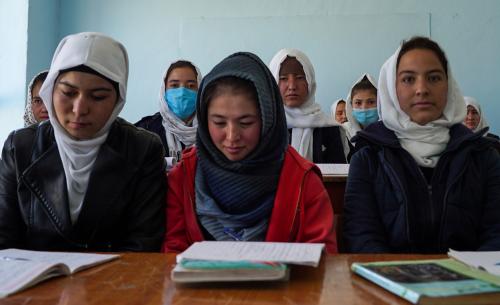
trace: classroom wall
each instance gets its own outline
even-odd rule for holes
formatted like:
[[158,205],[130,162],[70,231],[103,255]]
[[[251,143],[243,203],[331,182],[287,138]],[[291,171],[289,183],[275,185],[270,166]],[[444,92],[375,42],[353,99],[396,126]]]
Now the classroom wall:
[[33,77],[41,71],[49,68],[52,56],[59,41],[59,25],[60,13],[59,9],[60,5],[60,0],[29,0],[28,19],[28,51],[26,73],[26,87]]
[[500,73],[495,73],[500,67],[500,36],[497,31],[500,27],[500,1],[443,0],[439,1],[375,0],[340,1],[324,0],[307,1],[297,0],[265,0],[245,1],[223,0],[193,0],[188,2],[156,0],[142,1],[129,1],[124,6],[120,0],[84,0],[78,1],[61,1],[61,35],[88,30],[105,32],[123,42],[129,51],[131,66],[127,103],[122,115],[133,122],[143,116],[158,111],[157,98],[162,75],[170,62],[180,57],[190,59],[205,73],[216,63],[232,52],[242,50],[254,51],[267,63],[281,47],[294,47],[302,50],[309,55],[316,69],[318,86],[317,100],[326,112],[335,99],[346,96],[351,84],[365,71],[377,77],[380,66],[394,51],[403,38],[416,34],[429,35],[441,43],[448,55],[454,71],[464,93],[475,97],[482,103],[494,131],[500,132],[500,120],[494,120],[495,116],[500,115],[500,105],[493,90],[500,87]]
[[[130,58],[130,73],[127,102],[121,116],[133,122],[144,116],[157,111],[158,92],[164,71],[171,61],[180,58],[191,59],[205,75],[217,62],[234,51],[245,50],[255,52],[267,63],[281,47],[296,47],[308,54],[315,66],[318,84],[317,99],[327,113],[334,99],[346,96],[351,84],[365,71],[378,78],[379,67],[394,51],[403,38],[416,34],[430,35],[440,43],[448,54],[451,66],[464,94],[474,96],[483,104],[493,131],[500,134],[500,104],[494,90],[500,87],[500,74],[495,72],[500,66],[500,36],[497,31],[500,27],[500,0],[443,0],[439,1],[381,0],[272,0],[245,1],[241,0],[192,0],[188,2],[165,0],[75,0],[69,1],[51,0],[49,5],[41,5],[38,0],[29,0],[30,7],[38,7],[37,11],[45,15],[44,20],[51,20],[46,27],[41,26],[29,29],[46,38],[35,42],[28,48],[28,75],[50,64],[48,53],[52,53],[58,41],[67,34],[83,31],[96,31],[103,32],[121,41],[128,49]],[[30,25],[40,17],[30,13]]]
[[0,49],[0,148],[11,130],[22,126],[22,116],[24,104],[24,85],[26,77],[27,39],[27,22],[28,0],[0,0],[0,36],[2,41]]

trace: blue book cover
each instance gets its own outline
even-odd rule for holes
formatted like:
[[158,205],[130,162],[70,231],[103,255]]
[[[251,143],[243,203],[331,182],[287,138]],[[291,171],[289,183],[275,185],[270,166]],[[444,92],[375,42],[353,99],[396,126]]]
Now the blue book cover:
[[351,267],[352,271],[397,295],[415,304],[491,304],[500,303],[500,286],[497,285],[499,278],[479,270],[473,269],[466,265],[451,259],[437,259],[439,260],[404,261],[396,261],[365,263],[353,263]]

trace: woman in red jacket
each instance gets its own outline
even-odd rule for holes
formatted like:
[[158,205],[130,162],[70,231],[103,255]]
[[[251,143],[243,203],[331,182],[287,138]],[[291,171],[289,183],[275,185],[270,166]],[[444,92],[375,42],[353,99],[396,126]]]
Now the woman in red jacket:
[[329,253],[337,252],[333,220],[334,215],[328,195],[323,185],[318,167],[303,158],[288,145],[287,130],[283,106],[279,90],[269,70],[258,57],[250,53],[236,53],[221,61],[202,81],[197,99],[197,117],[199,122],[195,147],[184,151],[181,162],[168,174],[167,217],[167,230],[162,251],[179,253],[196,241],[209,240],[226,240],[325,243]]

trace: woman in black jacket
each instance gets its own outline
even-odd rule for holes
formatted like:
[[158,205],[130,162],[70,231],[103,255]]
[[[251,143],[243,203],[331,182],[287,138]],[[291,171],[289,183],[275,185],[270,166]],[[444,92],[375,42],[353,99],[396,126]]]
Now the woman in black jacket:
[[359,132],[356,138],[358,151],[352,156],[345,198],[345,220],[344,235],[349,252],[360,252],[444,253],[450,248],[458,250],[500,250],[500,159],[491,142],[480,133],[474,134],[461,124],[465,116],[465,102],[450,71],[444,52],[435,42],[427,38],[415,37],[406,42],[387,61],[380,71],[378,105],[380,121]]
[[314,68],[306,55],[297,49],[282,49],[274,56],[269,65],[271,71],[279,87],[285,108],[289,139],[289,144],[298,151],[301,156],[315,163],[347,163],[350,150],[350,146],[344,131],[338,123],[324,114],[319,104],[315,102],[316,85]]
[[158,137],[136,127],[117,117],[124,105],[128,72],[128,58],[125,48],[117,41],[98,33],[80,33],[65,37],[56,49],[48,76],[41,89],[40,94],[49,113],[49,121],[12,132],[5,143],[0,164],[0,248],[19,248],[39,250],[78,251],[159,251],[165,227],[164,205],[165,201],[165,177],[163,163],[164,150]]
[[180,160],[182,150],[193,145],[196,138],[196,132],[198,124],[195,112],[195,104],[197,95],[198,87],[201,82],[202,76],[200,70],[191,62],[184,60],[178,60],[171,64],[165,72],[161,83],[158,101],[159,111],[153,115],[144,117],[134,125],[158,134],[161,140],[166,152],[167,169],[170,169],[176,162]]

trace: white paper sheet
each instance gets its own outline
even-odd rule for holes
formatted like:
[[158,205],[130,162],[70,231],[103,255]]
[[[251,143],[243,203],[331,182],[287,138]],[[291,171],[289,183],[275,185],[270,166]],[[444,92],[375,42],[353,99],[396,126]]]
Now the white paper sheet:
[[500,276],[500,251],[457,251],[450,249],[448,253],[448,256],[453,258],[466,264],[472,266],[476,268],[482,269],[492,274]]
[[316,163],[316,166],[318,166],[323,176],[334,176],[347,177],[348,175],[349,168],[349,164],[338,164],[320,163]]
[[185,251],[177,256],[177,262],[184,260],[204,260],[227,261],[268,261],[289,264],[307,265],[316,267],[319,263],[324,244],[298,243],[251,242],[237,242],[215,241],[204,241],[202,242],[197,242],[192,245]]

